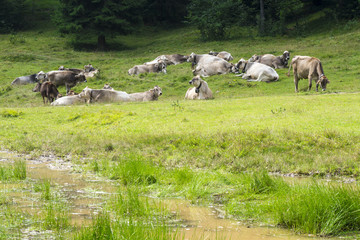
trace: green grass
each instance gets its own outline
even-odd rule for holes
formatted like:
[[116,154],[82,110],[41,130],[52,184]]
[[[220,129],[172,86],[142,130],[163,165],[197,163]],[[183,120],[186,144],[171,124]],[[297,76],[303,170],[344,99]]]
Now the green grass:
[[[248,36],[244,28],[226,41],[203,42],[199,40],[199,32],[191,27],[163,30],[145,27],[130,36],[120,36],[107,40],[114,49],[105,52],[75,51],[69,43],[69,39],[59,35],[49,23],[42,29],[33,28],[16,34],[0,35],[0,146],[4,149],[38,156],[47,151],[60,156],[70,155],[82,168],[120,182],[123,191],[107,205],[105,211],[95,217],[93,223],[74,235],[74,239],[167,239],[175,238],[167,224],[170,217],[163,209],[146,201],[141,195],[183,198],[197,204],[221,204],[228,215],[240,220],[270,223],[293,229],[297,232],[324,235],[332,235],[359,230],[357,189],[343,186],[289,184],[281,178],[273,177],[267,173],[292,173],[322,177],[359,177],[360,151],[360,84],[360,59],[359,22],[354,21],[333,26],[305,37],[265,37]],[[279,56],[286,49],[293,55],[308,55],[320,58],[326,75],[331,81],[326,92],[307,91],[307,80],[300,81],[300,93],[294,93],[293,76],[286,78],[287,69],[279,69],[280,81],[273,83],[249,83],[232,74],[210,77],[205,79],[214,93],[215,99],[208,101],[183,101],[192,76],[190,63],[168,67],[168,74],[142,74],[138,76],[127,76],[127,70],[133,66],[153,59],[162,54],[206,53],[211,50],[218,51],[226,50],[234,56],[234,62],[243,57],[247,59],[254,54],[272,53]],[[43,105],[40,94],[32,92],[33,85],[10,86],[11,81],[17,77],[43,71],[55,70],[60,66],[80,68],[89,63],[100,69],[100,75],[73,88],[78,93],[86,86],[97,89],[109,82],[113,88],[131,93],[145,91],[158,84],[164,92],[158,102],[79,105],[68,107],[51,107]],[[70,231],[69,236],[73,234],[66,212],[67,206],[47,181],[36,183],[33,188],[44,204],[42,213],[36,221],[41,228],[59,232]],[[0,197],[3,220],[0,229],[0,238],[12,236],[8,229],[20,229],[27,218],[14,210],[7,197]],[[0,180],[26,179],[26,165],[0,166]],[[37,3],[34,8],[51,8],[53,1]],[[314,21],[323,21],[324,16],[319,13]],[[65,87],[59,87],[60,93],[65,94]]]
[[[75,234],[73,239],[135,239],[148,239],[146,240],[155,239],[179,239],[173,229],[168,226],[170,218],[169,212],[164,209],[161,204],[151,203],[146,199],[139,196],[139,190],[135,187],[131,187],[126,189],[119,189],[118,194],[110,201],[106,207],[107,211],[100,212],[97,216],[95,216],[91,226],[82,228],[79,233]],[[112,215],[108,213],[112,211]]]
[[25,161],[20,160],[16,160],[13,164],[7,165],[9,164],[1,164],[0,167],[0,180],[3,181],[19,180],[23,180],[26,179],[26,165]]
[[359,190],[357,186],[331,185],[313,183],[305,186],[296,186],[286,195],[285,199],[280,198],[274,205],[278,223],[285,227],[293,229],[298,232],[315,234],[324,236],[333,235],[339,235],[340,233],[347,232],[359,231],[360,227],[360,209]]

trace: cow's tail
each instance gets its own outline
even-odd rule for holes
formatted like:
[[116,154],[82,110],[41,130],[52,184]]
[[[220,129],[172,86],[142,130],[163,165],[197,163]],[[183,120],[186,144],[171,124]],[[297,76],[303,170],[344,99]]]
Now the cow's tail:
[[322,64],[319,60],[319,62],[318,69],[319,67],[318,72],[319,72],[320,69],[320,74],[318,73],[319,77],[321,74],[325,75],[324,72],[322,65]]
[[287,75],[286,73],[287,77],[290,77],[290,73],[292,65],[292,61],[289,67]]

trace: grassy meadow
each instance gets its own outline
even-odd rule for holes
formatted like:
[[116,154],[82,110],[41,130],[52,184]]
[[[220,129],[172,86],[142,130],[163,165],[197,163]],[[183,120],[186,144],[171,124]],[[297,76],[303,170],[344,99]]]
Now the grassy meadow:
[[[65,213],[58,210],[60,222],[51,218],[53,208],[63,209],[62,201],[52,200],[46,182],[39,184],[47,214],[42,217],[40,228],[62,232],[59,236],[79,239],[129,239],[161,239],[178,238],[171,234],[160,208],[151,209],[140,196],[188,199],[194,204],[218,204],[230,218],[269,224],[292,229],[296,232],[326,236],[331,236],[351,233],[351,237],[358,235],[360,229],[359,214],[358,186],[341,183],[325,183],[323,178],[344,179],[358,179],[360,172],[360,51],[360,22],[353,21],[332,26],[329,22],[326,27],[302,37],[283,36],[262,38],[248,36],[248,29],[235,29],[232,38],[224,41],[202,42],[196,29],[189,27],[167,30],[144,27],[135,34],[108,39],[111,50],[103,52],[85,50],[81,48],[93,39],[74,50],[66,36],[62,36],[48,23],[41,29],[32,29],[14,34],[0,34],[0,149],[29,154],[35,158],[47,153],[63,156],[71,156],[71,161],[82,169],[119,182],[122,195],[110,201],[102,214],[94,218],[93,224],[78,232],[70,226]],[[307,55],[317,57],[322,61],[325,73],[330,81],[326,92],[315,92],[314,83],[312,91],[307,91],[307,79],[299,82],[300,93],[294,93],[293,75],[286,77],[287,69],[278,70],[280,81],[272,83],[249,83],[233,74],[214,76],[205,79],[214,93],[215,99],[207,101],[185,101],[184,96],[192,76],[190,63],[168,67],[168,74],[142,74],[138,76],[129,76],[126,71],[134,65],[149,61],[162,54],[175,54],[206,53],[211,50],[231,52],[236,63],[240,58],[248,59],[254,54],[272,53],[279,56],[286,49],[292,55]],[[79,105],[62,107],[44,106],[40,94],[32,92],[33,85],[15,86],[9,85],[16,77],[55,70],[61,65],[73,68],[81,68],[90,62],[101,73],[72,89],[77,93],[87,86],[97,89],[108,83],[115,89],[130,93],[145,91],[158,84],[164,93],[156,102]],[[9,229],[21,228],[23,219],[5,196],[0,196],[0,207],[4,212],[0,230],[0,239],[12,236]],[[0,166],[0,178],[1,182],[26,181],[22,162],[10,166]],[[290,183],[279,175],[311,176],[319,181],[298,182]],[[314,24],[326,20],[326,16],[321,13],[313,16]],[[60,86],[59,91],[64,94],[66,89]],[[149,229],[143,226],[156,226]],[[6,222],[13,223],[10,228]]]

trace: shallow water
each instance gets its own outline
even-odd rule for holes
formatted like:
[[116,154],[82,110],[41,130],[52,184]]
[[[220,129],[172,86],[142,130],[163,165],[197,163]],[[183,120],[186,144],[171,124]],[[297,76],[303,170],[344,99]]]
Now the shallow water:
[[[80,173],[72,172],[73,167],[69,161],[60,160],[52,157],[47,157],[34,160],[26,160],[27,166],[27,175],[28,181],[49,180],[53,190],[60,191],[62,198],[66,199],[67,203],[70,207],[71,224],[75,226],[81,226],[88,225],[91,221],[91,216],[99,211],[108,198],[116,192],[116,182],[102,179],[98,179],[93,175],[85,175]],[[179,220],[174,229],[182,239],[230,239],[263,240],[286,239],[292,240],[299,239],[321,239],[313,237],[301,235],[296,235],[290,231],[273,227],[258,227],[248,226],[234,220],[219,218],[220,212],[213,207],[204,207],[194,206],[183,200],[169,200],[160,200],[166,207],[175,212]],[[40,194],[26,188],[26,183],[12,184],[2,183],[0,186],[0,191],[4,193],[11,198],[15,207],[31,214],[41,214],[42,202],[37,202],[35,194]],[[0,152],[0,157],[1,161],[9,161],[20,157]],[[26,230],[22,230],[23,233],[29,235]],[[24,159],[24,155],[20,158]]]

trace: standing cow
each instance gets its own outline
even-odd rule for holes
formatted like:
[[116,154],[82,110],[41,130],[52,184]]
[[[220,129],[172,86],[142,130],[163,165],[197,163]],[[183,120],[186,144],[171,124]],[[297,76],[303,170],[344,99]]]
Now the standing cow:
[[86,82],[86,77],[85,79],[84,73],[81,73],[77,74],[72,71],[62,70],[58,71],[52,71],[47,73],[47,79],[52,82],[55,86],[65,85],[66,89],[66,93],[68,93],[71,89],[71,87],[74,87],[77,83],[82,82]]
[[318,91],[318,86],[321,85],[322,91],[325,91],[326,89],[327,84],[331,82],[328,79],[324,74],[323,68],[321,62],[318,58],[306,56],[295,56],[292,60],[287,75],[290,76],[290,71],[292,66],[294,75],[295,92],[298,92],[298,81],[301,79],[305,79],[307,78],[309,82],[308,86],[308,90],[310,91],[312,86],[312,80],[314,79],[316,82],[316,91]]
[[48,102],[52,103],[54,100],[59,98],[63,96],[59,93],[59,92],[56,87],[53,83],[49,81],[45,81],[45,82],[41,84],[40,91],[41,94],[43,99],[44,105],[45,103],[45,97],[47,98],[46,103]]

